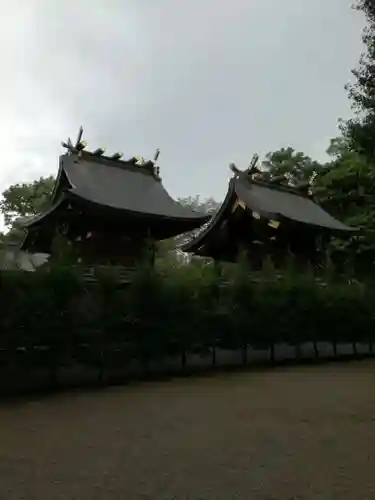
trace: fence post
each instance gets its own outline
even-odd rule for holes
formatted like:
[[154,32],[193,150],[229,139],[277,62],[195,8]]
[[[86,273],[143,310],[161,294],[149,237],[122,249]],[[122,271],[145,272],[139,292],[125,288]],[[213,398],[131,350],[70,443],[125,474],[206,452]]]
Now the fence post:
[[273,342],[272,341],[269,347],[270,351],[270,363],[273,364],[275,363],[275,343]]
[[246,343],[243,344],[242,353],[242,363],[245,367],[247,365],[248,361],[248,344]]
[[212,358],[212,366],[216,366],[217,361],[216,350],[216,346],[214,342],[211,348]]
[[316,340],[313,340],[313,347],[314,351],[315,359],[319,359],[319,353],[318,346]]

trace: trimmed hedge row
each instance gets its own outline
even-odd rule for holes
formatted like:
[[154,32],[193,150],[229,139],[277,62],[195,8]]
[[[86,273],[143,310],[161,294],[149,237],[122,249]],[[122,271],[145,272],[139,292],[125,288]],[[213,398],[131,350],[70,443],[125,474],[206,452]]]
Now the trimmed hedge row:
[[257,349],[269,349],[272,360],[275,344],[286,343],[296,347],[296,354],[301,343],[312,342],[318,357],[317,342],[331,342],[335,350],[338,343],[368,343],[371,347],[375,339],[375,299],[370,286],[333,280],[329,275],[319,281],[312,273],[300,274],[288,272],[276,278],[272,270],[250,275],[240,264],[219,276],[212,266],[195,264],[181,266],[169,264],[158,270],[141,269],[129,286],[119,288],[113,275],[101,274],[94,285],[87,285],[81,280],[79,272],[60,267],[34,273],[8,272],[0,274],[1,300],[0,329],[0,368],[19,367],[30,369],[45,367],[49,371],[52,384],[56,383],[59,368],[67,364],[77,363],[96,367],[99,371],[99,377],[103,377],[107,366],[126,366],[136,360],[142,363],[146,371],[150,362],[178,356],[184,366],[189,353],[209,354],[214,364],[216,348],[241,350],[245,363],[248,346]]

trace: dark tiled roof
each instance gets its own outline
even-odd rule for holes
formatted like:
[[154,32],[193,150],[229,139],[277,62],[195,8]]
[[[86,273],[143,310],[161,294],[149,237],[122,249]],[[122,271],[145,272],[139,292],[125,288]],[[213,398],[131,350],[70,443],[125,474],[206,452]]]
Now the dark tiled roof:
[[116,161],[106,162],[101,159],[96,159],[85,156],[80,160],[74,155],[63,155],[61,163],[61,167],[65,173],[72,187],[70,191],[76,196],[94,203],[108,207],[126,211],[177,219],[196,219],[203,222],[207,220],[207,216],[193,211],[172,199],[162,184],[149,169],[129,163]]
[[347,226],[333,217],[311,199],[294,192],[290,189],[282,189],[261,183],[251,182],[243,175],[239,175],[235,180],[234,188],[238,197],[251,209],[268,219],[275,219],[282,217],[299,222],[333,230],[344,231],[355,231],[358,229]]
[[187,242],[181,246],[181,250],[188,252],[197,252],[211,232],[221,224],[229,214],[228,210],[232,205],[235,199],[239,198],[252,211],[269,220],[284,218],[305,224],[332,231],[353,232],[359,229],[350,227],[342,223],[333,217],[311,199],[299,193],[294,189],[265,182],[261,182],[250,179],[246,172],[238,172],[230,181],[226,197],[218,211],[212,217],[208,224]]
[[143,165],[137,165],[133,159],[126,162],[101,156],[95,156],[91,153],[85,152],[66,154],[60,157],[59,173],[49,208],[43,213],[33,217],[28,217],[19,221],[19,225],[25,227],[32,227],[54,211],[63,201],[72,196],[99,206],[136,215],[143,215],[185,223],[190,230],[206,222],[210,218],[206,214],[198,213],[172,199],[164,187],[160,179],[155,173],[153,163],[149,162]]

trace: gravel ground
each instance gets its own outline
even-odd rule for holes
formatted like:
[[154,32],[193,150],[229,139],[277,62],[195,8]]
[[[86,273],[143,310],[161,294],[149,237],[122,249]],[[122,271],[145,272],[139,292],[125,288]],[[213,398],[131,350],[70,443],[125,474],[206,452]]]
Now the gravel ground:
[[362,361],[311,367],[299,367],[173,380],[86,392],[73,392],[0,406],[0,500],[10,500],[106,500],[159,499],[204,500],[265,499],[358,500],[375,499],[375,361]]

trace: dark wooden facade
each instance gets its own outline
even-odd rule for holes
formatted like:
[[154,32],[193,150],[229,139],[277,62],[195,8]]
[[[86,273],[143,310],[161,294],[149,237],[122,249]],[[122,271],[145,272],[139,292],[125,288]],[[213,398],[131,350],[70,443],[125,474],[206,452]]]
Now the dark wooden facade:
[[212,258],[217,261],[235,262],[245,256],[254,268],[259,268],[268,256],[278,268],[282,266],[292,257],[296,263],[303,265],[319,263],[323,254],[324,243],[333,233],[348,234],[355,230],[336,220],[315,203],[307,189],[300,189],[262,179],[258,173],[254,176],[250,170],[242,172],[235,168],[235,174],[230,181],[225,199],[217,213],[213,216],[210,222],[189,241],[180,248],[184,251],[199,256]]

